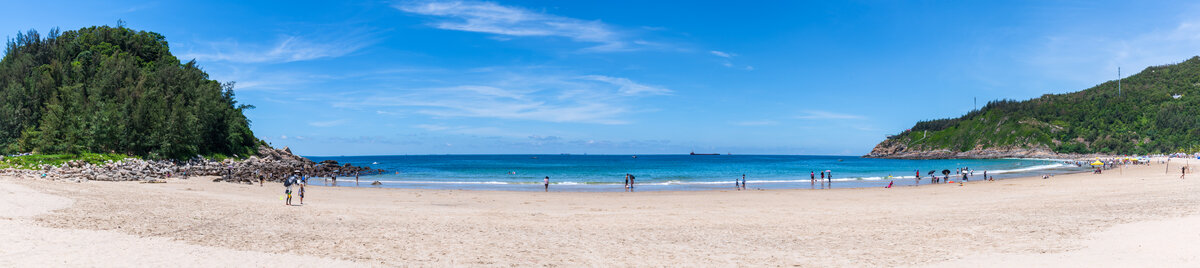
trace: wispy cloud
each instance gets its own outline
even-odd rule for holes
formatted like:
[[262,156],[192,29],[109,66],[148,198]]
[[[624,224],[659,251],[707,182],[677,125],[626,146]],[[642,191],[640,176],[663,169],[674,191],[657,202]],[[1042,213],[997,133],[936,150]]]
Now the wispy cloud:
[[618,91],[622,94],[630,96],[639,95],[667,95],[673,92],[671,90],[664,88],[636,83],[629,79],[625,78],[613,77],[597,75],[587,75],[582,78],[608,83],[619,87]]
[[195,59],[199,61],[216,61],[240,63],[281,63],[341,57],[356,51],[370,44],[371,42],[358,38],[343,39],[339,38],[318,38],[287,35],[270,44],[243,44],[237,41],[213,42],[201,45],[194,49],[181,55],[183,59]]
[[746,70],[750,71],[754,70],[754,67],[749,65],[737,65],[732,61],[734,57],[738,56],[737,54],[726,52],[713,50],[708,53],[721,59],[721,65],[726,67]]
[[1045,38],[1034,54],[1028,55],[1028,63],[1045,75],[1089,85],[1107,80],[1116,79],[1116,68],[1121,66],[1126,76],[1140,71],[1145,67],[1178,62],[1200,54],[1200,19],[1190,19],[1175,23],[1173,27],[1150,31],[1140,34],[1128,34],[1109,37],[1090,35],[1064,34],[1055,35]]
[[865,117],[857,115],[845,114],[823,111],[806,111],[801,115],[795,117],[801,119],[819,120],[854,119],[865,119]]
[[443,18],[430,24],[437,29],[475,32],[518,37],[562,37],[581,42],[599,44],[587,49],[594,51],[618,51],[631,50],[635,44],[612,27],[599,21],[590,21],[535,12],[520,7],[506,6],[490,2],[462,1],[418,1],[397,4],[393,6],[401,11],[416,14]]
[[774,125],[778,124],[778,122],[771,120],[755,120],[753,121],[743,121],[735,122],[731,123],[734,125],[743,126],[761,126]]
[[318,127],[331,127],[341,125],[347,122],[347,120],[345,119],[337,119],[339,120],[321,121],[316,121],[307,123],[311,126]]
[[[629,103],[639,98],[669,94],[672,90],[662,87],[645,85],[626,78],[592,75],[531,75],[505,74],[500,77],[451,86],[419,88],[401,88],[359,96],[353,100],[334,103],[336,107],[389,107],[396,112],[422,114],[440,118],[466,117],[471,118],[488,118],[559,122],[605,124],[624,124],[629,122],[623,116],[635,111]],[[432,131],[439,125],[421,126]]]
[[473,126],[452,125],[436,124],[419,124],[412,127],[435,132],[441,132],[457,134],[496,137],[517,138],[528,136],[527,134],[523,134],[501,128],[484,126],[485,127]]

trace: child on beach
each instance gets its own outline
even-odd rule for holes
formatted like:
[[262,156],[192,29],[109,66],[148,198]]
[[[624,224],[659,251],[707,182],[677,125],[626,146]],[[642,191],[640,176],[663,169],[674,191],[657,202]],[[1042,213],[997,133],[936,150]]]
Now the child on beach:
[[548,192],[549,178],[547,175],[544,180],[544,183],[545,191]]
[[300,204],[303,205],[303,201],[305,194],[305,185],[306,184],[303,183],[299,184],[299,191],[298,193]]

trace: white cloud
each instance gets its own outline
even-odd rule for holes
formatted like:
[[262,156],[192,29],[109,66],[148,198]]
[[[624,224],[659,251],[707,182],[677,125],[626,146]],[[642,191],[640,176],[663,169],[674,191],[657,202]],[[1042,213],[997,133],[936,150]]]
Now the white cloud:
[[801,119],[825,120],[846,119],[865,119],[865,117],[857,115],[846,114],[836,113],[824,111],[807,111],[802,115],[796,116],[796,118]]
[[193,50],[183,54],[179,57],[183,59],[195,59],[199,61],[217,61],[241,63],[281,63],[340,57],[356,51],[371,43],[357,38],[344,39],[334,38],[311,38],[296,36],[283,36],[277,41],[271,45],[261,44],[244,45],[239,42],[219,42],[209,43],[198,48],[207,50],[198,52]]
[[323,121],[316,121],[307,123],[311,126],[318,127],[331,127],[343,124],[347,122],[347,120],[345,119],[337,119],[339,120]]
[[489,2],[461,1],[421,1],[394,5],[394,7],[404,12],[444,18],[443,20],[430,24],[434,27],[441,29],[485,33],[508,36],[525,37],[537,36],[544,37],[564,37],[579,42],[600,44],[588,49],[594,51],[622,51],[631,49],[631,43],[610,26],[599,21],[589,21],[540,13],[517,7],[505,6]]
[[710,51],[710,53],[716,56],[724,58],[731,58],[736,55],[734,55],[729,53],[713,50],[715,51]]
[[[580,76],[558,75],[516,75],[508,74],[499,79],[493,78],[451,86],[423,88],[402,88],[361,96],[352,101],[333,103],[338,107],[390,107],[397,112],[429,115],[435,118],[452,117],[489,118],[559,122],[606,124],[622,124],[629,123],[622,117],[634,111],[630,103],[638,98],[671,93],[669,89],[641,84],[625,78],[594,75]],[[420,126],[434,131],[436,126]]]

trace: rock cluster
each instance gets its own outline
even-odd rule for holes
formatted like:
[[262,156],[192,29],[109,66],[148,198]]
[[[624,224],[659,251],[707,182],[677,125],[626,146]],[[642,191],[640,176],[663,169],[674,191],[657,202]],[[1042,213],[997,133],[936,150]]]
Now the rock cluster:
[[359,167],[348,164],[342,165],[332,160],[316,163],[306,158],[292,154],[289,148],[278,149],[260,146],[257,155],[241,160],[228,159],[219,161],[197,158],[189,161],[145,160],[132,158],[95,165],[82,161],[70,161],[57,166],[44,165],[35,170],[7,169],[0,170],[0,175],[10,175],[76,182],[83,182],[88,180],[111,181],[156,181],[170,177],[185,178],[196,176],[219,176],[213,181],[221,181],[243,183],[251,183],[261,179],[267,181],[280,181],[297,170],[307,176],[352,176],[357,173],[363,175],[378,174],[385,171],[363,167]]

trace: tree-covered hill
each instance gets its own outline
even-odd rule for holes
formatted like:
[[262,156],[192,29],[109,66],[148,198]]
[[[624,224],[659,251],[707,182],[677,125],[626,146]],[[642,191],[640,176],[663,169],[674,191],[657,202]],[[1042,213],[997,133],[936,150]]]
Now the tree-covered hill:
[[1137,74],[1121,80],[1121,88],[1118,94],[1118,81],[1110,81],[1082,91],[1063,94],[1049,94],[1038,98],[1022,101],[1007,100],[991,102],[984,107],[960,117],[919,122],[911,129],[890,137],[878,145],[868,157],[926,158],[951,157],[1003,157],[1027,155],[1031,153],[1082,153],[1129,154],[1167,153],[1185,150],[1190,152],[1200,150],[1200,57],[1194,57],[1181,63],[1150,67]]
[[123,27],[96,26],[60,33],[56,28],[44,36],[32,30],[8,41],[3,58],[0,62],[0,153],[32,152],[43,153],[120,153],[145,157],[182,159],[200,155],[253,155],[258,144],[242,111],[253,107],[237,104],[230,84],[213,80],[192,61],[182,63],[171,54],[164,36],[154,32],[138,31]]

